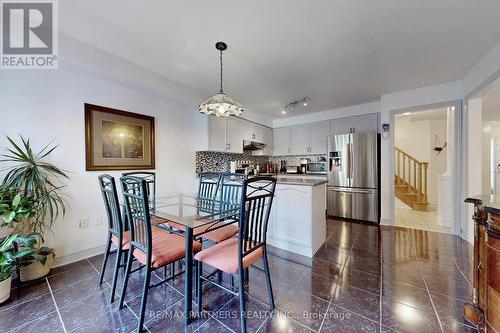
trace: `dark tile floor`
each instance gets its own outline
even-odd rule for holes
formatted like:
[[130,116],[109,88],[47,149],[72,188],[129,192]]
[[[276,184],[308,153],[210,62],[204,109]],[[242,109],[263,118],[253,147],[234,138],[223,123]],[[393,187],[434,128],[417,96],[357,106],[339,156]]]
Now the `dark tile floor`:
[[[462,316],[463,305],[471,293],[471,246],[455,236],[411,229],[372,226],[328,220],[328,240],[312,260],[274,249],[270,261],[276,308],[271,314],[268,310],[265,279],[261,270],[251,267],[248,293],[248,332],[476,332],[464,323]],[[110,285],[105,282],[101,288],[97,284],[101,255],[55,269],[46,279],[13,290],[11,299],[0,306],[0,331],[27,332],[129,332],[135,329],[142,285],[142,276],[138,273],[132,276],[125,309],[120,310],[108,304]],[[148,332],[180,332],[185,330],[182,316],[183,302],[182,287],[184,281],[180,278],[168,284],[150,290],[146,313],[145,327]],[[192,332],[237,332],[239,328],[238,301],[230,295],[211,286],[204,286],[204,312],[186,331]],[[106,274],[107,282],[112,274],[111,264]]]

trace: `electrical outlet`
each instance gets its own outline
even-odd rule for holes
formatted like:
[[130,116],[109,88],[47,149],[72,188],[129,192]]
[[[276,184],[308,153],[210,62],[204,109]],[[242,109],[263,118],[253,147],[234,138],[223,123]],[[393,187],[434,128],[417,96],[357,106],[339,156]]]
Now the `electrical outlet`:
[[102,225],[103,223],[103,218],[102,216],[98,216],[97,218],[96,216],[95,222],[95,226],[97,227]]
[[80,220],[78,225],[80,229],[85,229],[89,227],[89,219],[87,218]]

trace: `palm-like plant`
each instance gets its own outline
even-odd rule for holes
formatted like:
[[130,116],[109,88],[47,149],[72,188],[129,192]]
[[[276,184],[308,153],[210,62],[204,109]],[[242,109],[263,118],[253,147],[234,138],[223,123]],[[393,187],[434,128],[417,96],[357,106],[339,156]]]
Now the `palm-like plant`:
[[29,140],[20,135],[22,144],[18,145],[14,140],[7,136],[7,140],[10,142],[11,146],[0,162],[6,162],[10,164],[5,170],[9,170],[3,180],[3,185],[11,189],[15,189],[33,197],[37,203],[38,209],[30,224],[31,231],[39,234],[43,237],[44,233],[50,229],[59,215],[65,215],[66,203],[61,192],[65,185],[61,178],[68,178],[67,174],[62,170],[50,163],[43,160],[58,147],[51,142],[47,145],[38,153],[34,153]]

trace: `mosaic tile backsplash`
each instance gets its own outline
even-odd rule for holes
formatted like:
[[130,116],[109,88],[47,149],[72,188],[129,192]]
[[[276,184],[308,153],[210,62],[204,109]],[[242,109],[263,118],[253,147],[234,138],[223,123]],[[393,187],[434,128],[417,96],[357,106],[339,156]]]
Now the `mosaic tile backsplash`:
[[196,173],[205,172],[230,172],[230,161],[248,161],[252,164],[263,165],[269,162],[280,164],[280,161],[285,160],[287,161],[287,165],[291,166],[296,165],[300,165],[300,160],[304,158],[308,158],[312,161],[317,161],[326,156],[326,155],[289,156],[254,156],[249,153],[238,154],[218,152],[202,151],[198,151],[196,154]]

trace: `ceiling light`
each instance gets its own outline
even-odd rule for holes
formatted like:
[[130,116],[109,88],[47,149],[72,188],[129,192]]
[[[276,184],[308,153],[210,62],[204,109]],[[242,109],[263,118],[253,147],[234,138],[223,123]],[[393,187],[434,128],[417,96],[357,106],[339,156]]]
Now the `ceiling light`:
[[286,114],[286,109],[283,109],[282,112],[282,114]]
[[293,101],[286,105],[285,106],[283,109],[282,114],[286,114],[289,111],[294,111],[297,106],[301,104],[304,106],[307,106],[308,104],[309,98],[305,97],[299,100]]
[[403,115],[409,115],[412,113],[410,112],[407,112],[403,113]]
[[199,112],[205,114],[210,115],[214,115],[218,117],[225,116],[223,117],[228,117],[232,115],[240,116],[244,110],[243,106],[232,98],[223,92],[223,68],[222,55],[223,51],[227,49],[227,44],[223,42],[217,42],[215,45],[216,49],[220,51],[220,89],[219,93],[209,98],[202,103],[199,107]]

